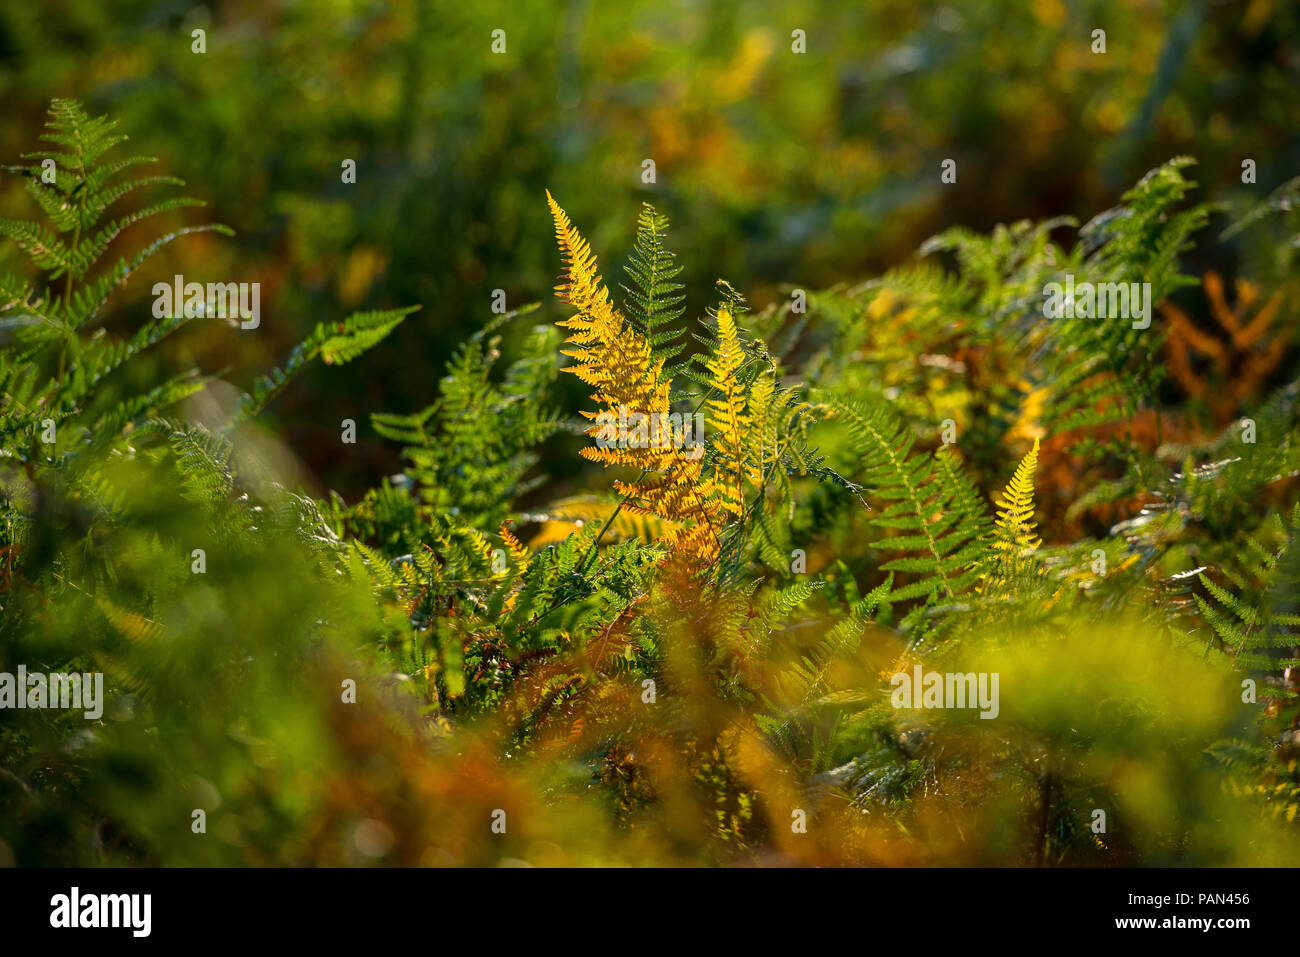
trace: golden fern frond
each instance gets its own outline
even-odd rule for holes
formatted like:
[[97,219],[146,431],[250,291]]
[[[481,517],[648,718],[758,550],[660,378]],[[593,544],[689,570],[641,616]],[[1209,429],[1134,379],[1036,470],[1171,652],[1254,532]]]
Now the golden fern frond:
[[[607,288],[602,284],[595,255],[548,190],[547,195],[565,268],[563,279],[555,288],[558,297],[578,310],[575,315],[557,324],[571,331],[564,343],[570,348],[562,352],[576,361],[566,369],[596,390],[591,396],[601,411],[583,413],[588,419],[596,419],[601,412],[617,415],[643,414],[647,416],[666,415],[669,410],[670,383],[664,379],[662,360],[654,359],[649,341],[626,322],[621,313],[611,304]],[[645,448],[589,447],[582,450],[583,457],[606,465],[637,466],[652,470],[665,469],[673,460],[672,450],[654,446]],[[592,425],[587,434],[595,435],[600,427]]]
[[993,547],[999,552],[1019,557],[1036,550],[1042,542],[1035,533],[1036,526],[1033,520],[1034,506],[1034,476],[1037,467],[1039,440],[1035,438],[1033,447],[1020,463],[1011,480],[995,503],[998,508]]
[[634,483],[615,482],[615,487],[621,492],[630,496],[629,505],[634,509],[648,512],[672,523],[694,522],[707,526],[717,525],[714,489],[714,483],[702,475],[702,463],[683,460],[681,464],[668,474],[650,478]]
[[[712,484],[703,474],[703,458],[687,454],[672,441],[641,443],[631,446],[601,440],[603,414],[624,421],[641,414],[660,423],[668,419],[671,384],[664,372],[663,358],[655,358],[650,340],[627,321],[613,305],[599,274],[596,256],[548,191],[547,197],[566,271],[555,288],[559,298],[577,309],[577,315],[558,323],[569,331],[564,353],[576,362],[567,369],[596,390],[590,395],[599,410],[582,414],[595,422],[586,432],[599,441],[581,450],[582,457],[607,465],[642,469],[639,479],[615,482],[629,509],[653,515],[669,525],[664,540],[668,548],[681,550],[688,561],[707,565],[717,553],[717,531],[721,524]],[[727,354],[719,368],[722,376],[739,359]],[[743,359],[732,322],[735,352]]]
[[752,479],[760,476],[767,457],[775,450],[778,434],[778,421],[774,413],[775,377],[766,371],[757,377],[750,388],[747,400],[747,410],[750,420],[748,471]]
[[513,533],[505,522],[500,527],[500,533],[510,555],[513,564],[516,569],[523,569],[527,567],[529,562],[529,554],[526,548]]
[[[565,269],[563,279],[555,288],[558,297],[578,310],[575,315],[557,324],[570,331],[562,353],[576,361],[565,369],[595,389],[591,397],[604,412],[663,415],[669,412],[670,383],[663,376],[663,360],[654,359],[650,342],[627,323],[622,314],[611,303],[607,287],[602,282],[595,254],[548,191],[547,196]],[[666,467],[673,456],[663,454],[664,448],[631,449],[590,447],[581,451],[585,458],[607,465],[633,465],[657,470]],[[595,419],[599,413],[583,413],[587,418]],[[587,434],[596,432],[594,425]]]
[[547,200],[554,220],[557,240],[565,265],[564,281],[554,287],[558,297],[579,310],[577,315],[559,324],[576,330],[571,338],[580,341],[596,341],[609,336],[615,329],[608,328],[614,321],[617,315],[609,300],[608,291],[598,273],[596,258],[588,243],[573,226],[568,216],[547,190]]
[[717,309],[718,341],[713,356],[704,363],[710,374],[710,385],[717,395],[708,400],[707,423],[714,433],[716,495],[723,509],[733,517],[740,517],[744,508],[745,460],[745,437],[751,421],[745,411],[746,395],[738,374],[744,361],[744,353],[740,344],[737,326],[729,308],[724,306]]

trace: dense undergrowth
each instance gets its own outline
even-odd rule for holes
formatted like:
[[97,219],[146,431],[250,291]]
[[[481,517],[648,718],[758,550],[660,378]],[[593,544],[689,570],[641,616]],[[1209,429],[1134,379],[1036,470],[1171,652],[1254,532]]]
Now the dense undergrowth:
[[[116,288],[147,272],[150,253],[202,225],[173,231],[116,264],[105,257],[123,228],[191,203],[167,198],[105,223],[109,208],[135,191],[176,185],[163,177],[128,180],[113,125],[56,100],[43,148],[17,167],[45,221],[0,220],[0,232],[31,260],[26,274],[0,276],[0,671],[104,673],[103,717],[47,708],[0,711],[0,849],[18,863],[307,864],[1260,864],[1293,862],[1298,794],[1295,681],[1300,385],[1286,322],[1295,320],[1296,184],[1242,215],[1218,238],[1181,157],[1155,170],[1085,226],[1066,219],[938,235],[914,263],[867,282],[792,294],[787,304],[754,312],[726,281],[701,322],[686,317],[665,217],[645,207],[621,282],[603,281],[593,252],[549,193],[562,267],[554,322],[523,329],[534,306],[496,317],[460,347],[430,395],[360,423],[403,447],[409,466],[355,502],[312,496],[258,415],[308,362],[351,362],[412,313],[406,308],[323,321],[282,367],[242,390],[190,368],[154,380],[140,355],[190,323],[222,321],[181,311],[114,332],[99,317]],[[1044,289],[1065,282],[1149,284],[1150,322],[1045,315]],[[894,675],[996,674],[997,702],[986,708],[899,708]],[[1182,269],[1193,242],[1238,242],[1251,278],[1190,277]],[[593,465],[582,488],[557,488],[537,468],[544,443],[576,444]],[[1199,326],[1170,297],[1201,284],[1221,329]],[[701,424],[701,443],[655,441],[668,416]],[[574,374],[590,397],[579,410],[564,404],[560,374]]]

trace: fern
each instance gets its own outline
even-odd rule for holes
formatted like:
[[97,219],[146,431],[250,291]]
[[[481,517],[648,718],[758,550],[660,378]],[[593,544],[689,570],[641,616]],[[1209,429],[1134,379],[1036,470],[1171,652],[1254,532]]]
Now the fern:
[[[52,102],[44,138],[54,149],[24,154],[24,158],[37,161],[32,165],[4,167],[23,176],[27,190],[55,226],[53,231],[32,222],[0,219],[0,236],[7,236],[26,253],[36,267],[48,273],[48,281],[64,279],[61,300],[46,296],[34,301],[18,281],[9,276],[3,283],[10,299],[22,302],[28,315],[63,331],[78,329],[94,318],[112,290],[122,285],[151,254],[183,235],[198,231],[213,231],[234,235],[228,227],[212,224],[170,233],[138,254],[128,265],[124,259],[97,280],[87,283],[87,276],[126,227],[176,209],[203,205],[200,201],[184,197],[163,200],[96,227],[110,207],[135,190],[156,185],[184,186],[180,180],[166,176],[143,177],[114,183],[111,178],[132,167],[153,162],[154,158],[137,156],[105,163],[99,161],[128,137],[115,132],[116,123],[105,117],[90,118],[75,100],[61,99]],[[12,300],[0,315],[14,307]]]
[[710,375],[711,392],[706,404],[709,410],[706,422],[714,432],[713,447],[716,458],[714,485],[721,508],[737,519],[744,510],[746,486],[753,484],[753,475],[745,469],[744,437],[751,425],[746,410],[746,397],[738,374],[745,359],[739,341],[735,321],[727,307],[723,306],[717,312],[718,347],[714,355],[705,362]]
[[678,324],[684,314],[682,285],[673,281],[684,269],[675,263],[675,255],[665,247],[664,236],[668,228],[668,219],[647,202],[639,212],[634,246],[625,270],[633,285],[623,287],[626,294],[628,315],[634,326],[649,341],[653,356],[664,361],[664,374],[671,380],[684,370],[685,363],[676,361],[687,345],[682,340],[686,330]]
[[[1195,161],[1180,156],[1149,172],[1136,186],[1124,194],[1122,204],[1095,217],[1081,228],[1079,235],[1084,255],[1080,269],[1090,282],[1149,283],[1151,307],[1179,289],[1196,281],[1182,272],[1180,258],[1192,242],[1190,237],[1207,223],[1211,208],[1203,203],[1177,210],[1195,184],[1181,173]],[[1156,349],[1163,337],[1159,330],[1136,328],[1134,322],[1112,319],[1102,321],[1077,316],[1058,321],[1051,332],[1052,355],[1058,358],[1045,366],[1053,397],[1044,416],[1052,433],[1105,422],[1133,411],[1135,397],[1152,394],[1164,370],[1155,364]]]
[[64,449],[99,450],[111,444],[132,424],[199,388],[191,373],[183,373],[146,394],[116,399],[108,388],[110,376],[137,354],[175,333],[187,319],[166,319],[146,324],[126,341],[99,332],[85,337],[79,331],[95,318],[113,290],[122,285],[153,253],[185,234],[202,231],[231,232],[224,226],[209,224],[171,232],[93,280],[88,275],[126,226],[177,208],[202,204],[188,199],[165,200],[110,221],[92,233],[110,206],[136,189],[157,185],[182,185],[172,177],[149,177],[114,183],[111,178],[130,167],[154,161],[146,156],[101,163],[106,154],[125,139],[108,118],[90,118],[74,100],[57,100],[51,105],[45,138],[54,148],[47,153],[25,154],[35,165],[5,168],[23,175],[28,192],[52,222],[53,230],[34,222],[0,219],[0,235],[10,238],[50,283],[62,279],[62,294],[43,291],[12,275],[0,277],[0,323],[9,329],[12,342],[0,363],[4,416],[0,424],[0,442],[23,462],[33,455],[32,442],[52,422],[57,431],[79,435],[81,446],[65,442]]
[[355,313],[343,322],[319,323],[308,337],[295,347],[285,365],[256,381],[252,391],[241,398],[236,414],[236,422],[246,421],[258,415],[311,361],[319,359],[327,364],[340,365],[351,361],[386,338],[407,316],[418,310],[419,306]]
[[1194,595],[1196,605],[1223,649],[1235,657],[1243,667],[1265,671],[1278,670],[1300,664],[1297,649],[1300,645],[1300,614],[1291,608],[1297,584],[1295,546],[1300,530],[1300,503],[1286,520],[1275,512],[1263,533],[1279,543],[1271,547],[1261,533],[1246,536],[1235,567],[1230,565],[1220,569],[1243,594],[1255,594],[1254,600],[1234,594],[1203,572],[1198,576],[1207,596]]
[[1035,534],[1034,511],[1034,476],[1038,462],[1039,442],[1035,440],[1034,445],[1017,467],[1010,481],[995,503],[998,507],[996,526],[991,546],[997,564],[999,577],[1010,578],[1023,566],[1026,560],[1041,545],[1041,539]]
[[882,529],[905,533],[879,540],[878,547],[905,554],[881,565],[881,570],[908,573],[916,578],[891,593],[891,601],[898,602],[925,596],[939,596],[950,600],[972,586],[977,574],[973,567],[982,551],[987,519],[975,505],[968,483],[943,457],[951,453],[941,452],[934,456],[912,453],[915,440],[886,408],[877,406],[868,408],[850,397],[832,396],[827,399],[837,418],[844,422],[860,456],[860,480],[885,507],[870,522]]
[[[373,414],[372,423],[379,435],[402,444],[411,464],[404,481],[416,491],[422,508],[477,528],[495,528],[512,516],[513,501],[540,483],[540,477],[526,478],[538,459],[533,449],[562,428],[561,420],[547,405],[547,393],[558,374],[552,357],[559,337],[548,327],[534,327],[520,356],[506,369],[502,383],[492,382],[493,367],[499,357],[500,336],[474,336],[455,353],[440,384],[438,399],[416,414]],[[507,320],[532,310],[522,310],[508,315]]]
[[[556,287],[559,296],[578,311],[576,315],[559,323],[570,330],[567,354],[577,361],[567,370],[595,389],[591,397],[606,415],[618,416],[627,411],[663,422],[669,414],[670,383],[665,376],[663,358],[654,358],[650,340],[630,327],[613,305],[597,271],[595,255],[548,192],[558,243],[565,262],[565,281]],[[628,466],[641,469],[641,477],[632,482],[615,482],[630,508],[645,511],[673,524],[668,541],[689,563],[708,565],[718,550],[718,534],[724,521],[716,501],[715,485],[703,473],[703,462],[672,443],[653,442],[642,448],[600,446],[583,448],[582,456],[609,466]],[[586,417],[597,420],[598,413],[583,412]],[[594,425],[587,434],[595,434],[599,427]]]
[[[613,303],[588,243],[548,193],[562,265],[559,326],[513,327],[534,306],[495,318],[455,349],[430,394],[369,420],[406,463],[355,500],[282,486],[237,425],[264,411],[308,363],[345,364],[389,338],[412,309],[370,311],[316,326],[279,369],[257,379],[229,421],[190,421],[176,403],[209,382],[195,370],[151,382],[132,366],[188,320],[149,320],[116,337],[75,325],[130,268],[89,269],[135,214],[105,223],[111,204],[168,179],[114,182],[113,129],[58,107],[57,163],[84,179],[75,197],[43,182],[32,194],[46,221],[6,224],[4,235],[29,253],[34,275],[0,277],[0,611],[2,657],[103,670],[121,711],[86,738],[58,715],[8,712],[0,743],[0,788],[23,788],[5,842],[42,815],[63,811],[85,847],[106,812],[128,862],[179,845],[147,796],[168,781],[217,781],[259,853],[288,830],[305,856],[355,846],[356,812],[412,830],[398,845],[479,854],[464,825],[513,798],[533,808],[529,846],[559,848],[557,818],[581,829],[580,853],[696,863],[754,862],[776,853],[796,863],[1162,863],[1225,853],[1200,835],[1205,821],[1234,820],[1251,855],[1288,833],[1257,828],[1243,807],[1288,821],[1299,815],[1298,652],[1297,383],[1283,383],[1242,428],[1203,434],[1181,407],[1156,420],[1141,390],[1155,380],[1157,332],[1046,321],[1041,288],[1065,272],[1177,290],[1187,243],[1203,220],[1178,161],[1154,172],[1067,246],[1068,219],[943,233],[922,249],[947,259],[808,294],[809,315],[776,304],[756,313],[722,280],[685,361],[680,269],[664,244],[665,218],[642,209],[622,305]],[[918,666],[953,678],[975,671],[1005,676],[1002,720],[983,722],[969,709],[896,706],[889,685]],[[701,414],[704,449],[608,440],[608,415]],[[1133,767],[1145,768],[1140,787],[1169,817],[1094,835],[1089,812],[1128,807]],[[259,833],[265,771],[314,786],[324,753],[336,769]],[[1258,732],[1243,730],[1235,685],[1243,670],[1263,675]],[[96,792],[98,769],[154,765],[143,791]],[[582,418],[572,422],[554,407],[562,369],[585,385]],[[820,838],[786,837],[793,808],[813,815]],[[1244,325],[1245,305],[1230,314],[1244,354],[1263,340]],[[214,695],[233,716],[213,725],[196,717]],[[412,816],[392,795],[417,794],[436,813]],[[991,819],[978,798],[996,786],[1006,793]],[[482,855],[515,854],[505,834]]]

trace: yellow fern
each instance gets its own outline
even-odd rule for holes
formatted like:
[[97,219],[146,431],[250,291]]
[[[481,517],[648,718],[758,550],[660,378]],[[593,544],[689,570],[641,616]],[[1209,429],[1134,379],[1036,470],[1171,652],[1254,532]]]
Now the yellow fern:
[[714,433],[715,465],[715,496],[721,507],[733,518],[739,518],[744,510],[745,460],[745,437],[751,423],[745,411],[746,396],[738,377],[744,358],[735,321],[729,308],[723,306],[717,311],[718,344],[714,354],[706,363],[712,388],[718,395],[708,400],[707,423]]
[[500,534],[508,550],[514,568],[518,570],[525,569],[529,563],[529,555],[528,551],[514,534],[505,522],[500,527]]
[[[547,196],[566,273],[555,287],[558,298],[577,309],[576,315],[558,323],[569,332],[563,353],[575,360],[567,370],[595,389],[591,396],[599,411],[581,413],[594,422],[586,434],[597,436],[601,414],[621,418],[642,414],[657,422],[665,421],[670,409],[670,381],[665,377],[662,359],[655,359],[649,340],[632,326],[613,305],[599,273],[595,255],[548,191]],[[653,515],[670,524],[664,543],[694,564],[709,564],[718,551],[718,532],[724,521],[712,481],[704,475],[703,457],[692,458],[672,442],[652,442],[643,447],[629,448],[603,443],[581,449],[583,457],[608,466],[624,466],[643,470],[639,479],[615,482],[615,488],[626,496],[626,507]]]
[[995,536],[993,546],[998,553],[1017,559],[1034,552],[1042,542],[1035,533],[1036,526],[1033,520],[1034,506],[1034,488],[1033,481],[1037,466],[1039,440],[1035,438],[1033,447],[1020,463],[1011,480],[995,503],[998,507]]
[[[555,287],[558,298],[576,308],[577,314],[557,324],[570,331],[562,353],[576,361],[565,369],[596,390],[591,396],[603,412],[653,415],[668,413],[670,383],[663,378],[663,362],[653,358],[649,341],[633,329],[610,301],[607,288],[603,285],[594,254],[548,191],[547,197],[555,223],[557,241],[565,263],[564,280]],[[584,457],[610,465],[631,465],[657,470],[671,465],[673,448],[634,449],[589,447],[581,451]],[[595,420],[599,413],[583,412],[584,417]],[[587,434],[594,434],[598,427],[594,425]]]

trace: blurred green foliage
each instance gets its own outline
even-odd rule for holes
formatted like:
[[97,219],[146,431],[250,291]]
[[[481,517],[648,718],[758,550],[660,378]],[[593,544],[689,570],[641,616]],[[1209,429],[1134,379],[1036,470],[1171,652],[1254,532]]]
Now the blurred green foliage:
[[[368,429],[346,457],[331,439],[339,420],[377,410],[408,412],[424,406],[452,346],[489,319],[492,289],[505,289],[511,307],[540,298],[554,274],[541,196],[544,186],[565,197],[598,248],[630,249],[630,223],[603,213],[651,200],[676,223],[673,240],[695,291],[724,275],[758,307],[782,298],[787,284],[813,289],[903,261],[925,237],[953,223],[986,230],[996,223],[1102,209],[1147,169],[1180,152],[1196,155],[1207,187],[1238,187],[1241,158],[1258,158],[1260,193],[1300,168],[1296,6],[1282,2],[996,0],[974,4],[717,0],[619,3],[237,0],[200,5],[164,0],[48,0],[0,3],[0,157],[15,158],[52,97],[70,95],[124,123],[136,151],[166,157],[165,171],[187,179],[239,235],[238,242],[195,242],[156,263],[157,278],[169,278],[182,262],[206,278],[263,282],[265,322],[258,335],[193,343],[208,370],[263,368],[306,334],[317,319],[367,307],[421,302],[424,312],[398,332],[399,347],[326,381],[318,371],[272,412],[315,475],[355,497],[375,469],[396,470],[397,458]],[[114,307],[127,318],[144,308],[144,282]],[[943,158],[959,162],[956,187],[938,182]],[[191,53],[191,30],[207,30],[207,54]],[[357,184],[341,184],[340,163],[357,161]],[[1091,53],[1093,29],[1107,31],[1107,53]],[[640,182],[645,158],[656,160],[657,183]],[[506,31],[506,53],[489,52],[494,29]],[[790,52],[795,29],[806,31],[807,53]],[[697,316],[707,303],[693,290],[686,308]]]
[[[1300,11],[1282,2],[885,4],[437,4],[417,3],[6,3],[0,10],[0,159],[31,152],[51,98],[74,95],[132,137],[124,152],[153,154],[238,235],[186,235],[163,247],[100,311],[76,309],[82,287],[27,238],[35,174],[1,178],[0,313],[0,670],[103,670],[109,695],[102,721],[51,710],[0,711],[0,864],[1270,864],[1295,862],[1300,792],[1296,507],[1300,451],[1297,351],[1297,40]],[[618,509],[609,477],[574,454],[585,389],[561,375],[555,307],[533,310],[560,268],[543,197],[548,186],[583,226],[614,288],[644,200],[670,215],[693,348],[719,354],[718,304],[740,316],[738,387],[753,412],[760,380],[781,409],[743,443],[758,446],[760,493],[725,529],[726,553],[683,578],[663,514]],[[1162,311],[1150,329],[1044,321],[1040,287],[1065,272],[1155,281]],[[149,325],[153,282],[262,282],[260,329],[206,321]],[[925,668],[1001,674],[1001,713],[900,711],[889,706],[890,674]],[[1044,545],[991,574],[992,497],[1041,442],[1029,504]],[[198,218],[173,209],[119,237],[126,256]],[[742,475],[710,437],[710,474]],[[939,162],[957,159],[958,183],[940,183]],[[1258,160],[1258,184],[1241,183],[1242,158]],[[342,160],[357,160],[357,184],[340,182]],[[793,29],[807,31],[808,53],[790,52]],[[491,30],[506,30],[506,53],[491,53]],[[496,287],[513,311],[492,315]],[[361,442],[339,441],[350,417]]]

